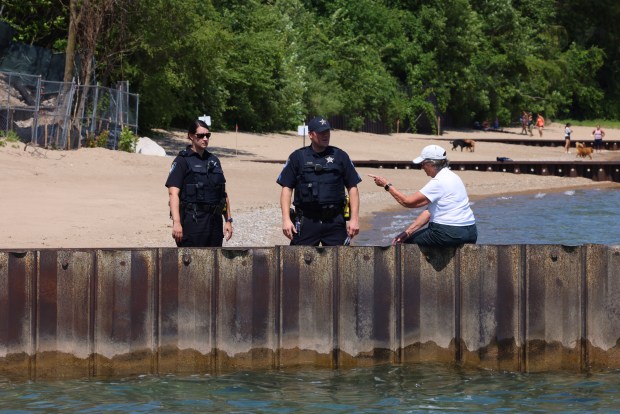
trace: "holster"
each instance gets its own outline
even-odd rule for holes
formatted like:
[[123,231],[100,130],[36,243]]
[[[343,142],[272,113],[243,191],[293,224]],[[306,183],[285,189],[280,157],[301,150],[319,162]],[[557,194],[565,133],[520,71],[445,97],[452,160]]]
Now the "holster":
[[303,222],[303,216],[301,215],[301,211],[295,210],[297,209],[290,208],[290,212],[289,212],[291,220],[295,225],[295,226],[298,236],[301,234],[301,229]]

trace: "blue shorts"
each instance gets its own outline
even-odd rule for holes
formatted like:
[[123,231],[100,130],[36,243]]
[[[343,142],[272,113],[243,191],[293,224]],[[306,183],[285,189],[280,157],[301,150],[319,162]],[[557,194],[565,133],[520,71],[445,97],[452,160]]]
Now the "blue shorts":
[[475,224],[466,226],[458,226],[444,225],[430,222],[427,227],[416,232],[409,237],[405,242],[409,244],[417,244],[421,246],[437,246],[444,247],[459,246],[466,243],[476,244],[477,238],[477,229]]

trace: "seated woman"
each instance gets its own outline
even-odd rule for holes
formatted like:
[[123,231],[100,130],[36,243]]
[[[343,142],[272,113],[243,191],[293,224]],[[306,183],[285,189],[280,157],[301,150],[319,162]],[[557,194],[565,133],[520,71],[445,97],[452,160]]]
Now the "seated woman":
[[413,160],[413,164],[420,164],[424,172],[432,178],[422,189],[410,195],[406,195],[395,189],[393,185],[386,179],[380,176],[368,175],[374,179],[376,185],[382,186],[404,207],[412,208],[428,206],[412,223],[407,229],[394,238],[391,244],[402,243],[417,244],[421,246],[437,246],[444,247],[459,246],[465,243],[475,243],[477,239],[477,229],[473,212],[470,207],[468,196],[464,185],[460,177],[448,168],[449,163],[447,158],[445,149],[436,145],[429,145],[423,149],[421,155]]

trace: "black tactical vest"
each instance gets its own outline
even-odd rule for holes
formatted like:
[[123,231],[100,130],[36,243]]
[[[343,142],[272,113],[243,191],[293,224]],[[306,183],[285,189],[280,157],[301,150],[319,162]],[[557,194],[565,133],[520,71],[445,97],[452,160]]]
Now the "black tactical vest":
[[[300,173],[297,177],[297,183],[295,189],[295,205],[315,204],[326,205],[342,205],[345,199],[344,176],[345,171],[342,165],[338,160],[338,148],[332,147],[334,151],[326,156],[321,158],[315,158],[311,151],[303,150],[298,152],[301,163],[301,169]],[[332,162],[328,162],[328,158],[332,159]]]
[[181,192],[181,201],[185,203],[208,204],[216,204],[220,203],[222,199],[226,197],[225,188],[225,178],[220,163],[214,155],[209,153],[208,157],[205,159],[195,156],[191,156],[192,151],[184,150],[178,154],[187,162],[189,172],[184,181],[183,188]]

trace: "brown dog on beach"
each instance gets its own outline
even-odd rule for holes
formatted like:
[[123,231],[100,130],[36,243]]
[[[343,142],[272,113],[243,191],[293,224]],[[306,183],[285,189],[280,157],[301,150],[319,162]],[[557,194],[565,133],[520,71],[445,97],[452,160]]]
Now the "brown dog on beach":
[[475,141],[471,139],[465,139],[464,142],[469,145],[467,148],[470,152],[474,152],[475,150]]
[[592,158],[593,147],[587,147],[581,142],[577,142],[576,145],[577,155],[575,156],[585,158],[587,155],[591,160]]
[[452,150],[454,150],[458,147],[460,147],[462,153],[464,147],[465,148],[469,150],[470,152],[474,152],[475,148],[475,141],[470,139],[458,139],[449,142],[453,145]]

